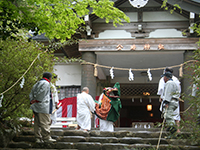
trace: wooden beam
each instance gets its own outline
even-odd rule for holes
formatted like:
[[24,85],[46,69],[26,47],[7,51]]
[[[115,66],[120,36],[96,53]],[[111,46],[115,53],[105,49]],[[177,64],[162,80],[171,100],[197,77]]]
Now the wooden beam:
[[109,24],[103,23],[93,23],[92,28],[96,38],[97,36],[98,38],[98,34],[105,31],[106,30],[126,30],[126,31],[131,33],[133,38],[134,36],[135,33],[139,33],[141,31],[138,31],[138,26],[139,24],[142,25],[142,33],[145,34],[143,37],[148,37],[148,34],[153,31],[157,29],[176,29],[181,31],[186,30],[188,29],[189,25],[189,21],[168,21],[164,22],[138,22],[124,23],[123,25],[119,25],[116,27],[114,27],[112,23],[107,23]]
[[[141,52],[146,50],[144,50],[144,45],[147,44],[149,44],[151,49],[146,51],[168,51],[181,50],[181,51],[186,50],[196,50],[197,48],[196,42],[199,41],[199,38],[160,38],[156,39],[152,38],[154,39],[126,39],[120,40],[122,39],[108,40],[109,39],[103,40],[101,39],[97,40],[84,40],[79,42],[79,51],[94,51],[98,52],[109,51],[114,52],[118,51],[117,46],[119,44],[123,46],[122,50],[120,51],[131,51],[131,47],[134,43],[135,44],[137,53],[138,52],[141,51]],[[158,47],[159,44],[165,45],[163,50],[159,50]]]
[[138,22],[143,22],[143,11],[139,9],[138,10],[138,14],[137,12],[138,16]]
[[138,12],[138,10],[142,11],[142,12],[157,11],[166,11],[164,9],[159,6],[160,7],[145,7],[138,9],[139,8],[129,7],[121,7],[117,9],[119,9],[124,12]]
[[[168,21],[164,22],[142,22],[143,28],[146,30],[164,29],[187,29],[189,25],[189,21]],[[112,23],[93,23],[93,29],[94,33],[96,31],[115,30],[137,30],[138,24],[142,24],[137,22],[132,22],[130,23],[123,23],[123,25],[117,25],[117,27],[114,27]]]
[[128,0],[117,0],[114,5],[116,7],[120,6],[121,5],[127,1]]

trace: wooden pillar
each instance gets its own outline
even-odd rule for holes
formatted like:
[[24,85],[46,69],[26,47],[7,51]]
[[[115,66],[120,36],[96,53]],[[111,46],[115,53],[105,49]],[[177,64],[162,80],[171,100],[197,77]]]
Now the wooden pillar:
[[[81,84],[81,88],[86,87],[88,87],[90,91],[90,94],[94,99],[96,95],[96,77],[94,75],[94,66],[92,65],[82,65],[82,71]],[[82,59],[88,62],[95,63],[96,61],[96,57],[94,53],[95,52],[83,52],[82,55]]]
[[[96,93],[96,77],[94,75],[94,66],[92,65],[82,65],[82,69],[81,82],[81,89],[83,89],[83,87],[88,87],[89,89],[89,93],[93,98],[94,99],[95,99]],[[82,59],[88,62],[95,63],[96,61],[96,54],[95,56],[94,52],[82,52]],[[93,114],[92,123],[92,127],[94,127],[94,118],[95,118]]]

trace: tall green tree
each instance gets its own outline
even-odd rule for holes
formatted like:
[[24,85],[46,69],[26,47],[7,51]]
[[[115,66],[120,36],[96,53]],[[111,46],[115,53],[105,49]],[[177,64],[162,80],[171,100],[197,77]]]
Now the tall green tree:
[[79,30],[85,23],[84,16],[90,14],[94,14],[99,17],[103,19],[107,22],[113,21],[113,25],[122,24],[123,20],[129,22],[129,18],[120,10],[114,7],[114,2],[107,0],[0,0],[0,34],[4,40],[11,35],[11,38],[13,33],[17,33],[19,29],[23,28],[41,33],[45,33],[50,40],[56,38],[61,40],[62,42],[66,40],[66,38],[70,39],[72,35],[79,31]]
[[[73,35],[81,30],[85,23],[84,16],[90,14],[94,14],[108,22],[112,21],[114,26],[118,24],[122,24],[123,21],[129,21],[129,18],[120,10],[114,7],[114,2],[107,0],[35,0],[1,0],[0,3],[0,66],[1,64],[0,73],[0,89],[2,101],[2,107],[0,107],[0,121],[12,119],[29,114],[29,97],[28,97],[30,90],[35,82],[40,79],[43,72],[46,71],[52,71],[54,63],[53,55],[49,52],[43,53],[36,60],[31,68],[24,77],[25,81],[23,89],[19,86],[20,82],[13,86],[23,74],[38,54],[44,51],[46,48],[34,41],[29,42],[25,39],[22,38],[18,39],[18,36],[21,30],[26,31],[30,30],[35,31],[35,34],[44,33],[50,40],[56,38],[64,42],[66,38],[70,39]],[[11,89],[7,91],[11,87]]]

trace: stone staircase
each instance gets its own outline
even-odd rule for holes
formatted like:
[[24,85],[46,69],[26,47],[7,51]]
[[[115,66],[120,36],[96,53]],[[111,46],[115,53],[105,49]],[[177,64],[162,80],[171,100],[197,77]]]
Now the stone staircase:
[[[160,128],[141,129],[127,128],[115,128],[115,132],[100,132],[99,130],[93,129],[89,132],[77,130],[71,128],[61,129],[51,129],[51,134],[53,138],[57,140],[57,142],[51,143],[35,143],[35,139],[34,137],[33,130],[29,129],[24,130],[19,134],[8,144],[7,148],[0,148],[4,150],[40,150],[44,149],[53,150],[57,149],[60,150],[76,150],[74,149],[81,150],[156,150],[160,133]],[[190,133],[184,132],[179,134],[177,139],[167,139],[163,138],[168,134],[165,130],[160,141],[159,150],[200,150],[200,145],[193,143],[190,139]]]

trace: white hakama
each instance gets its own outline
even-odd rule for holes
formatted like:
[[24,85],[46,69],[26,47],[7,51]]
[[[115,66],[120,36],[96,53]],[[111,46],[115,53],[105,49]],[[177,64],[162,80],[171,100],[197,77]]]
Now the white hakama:
[[[99,125],[100,131],[108,131],[113,132],[114,131],[114,127],[113,122],[105,120],[99,118]],[[98,103],[101,104],[101,101],[103,97],[103,93],[102,93],[99,98]]]
[[113,122],[105,120],[99,119],[100,123],[99,121],[100,127],[100,131],[108,131],[113,132],[114,130]]
[[91,114],[92,116],[91,112],[93,113],[95,109],[95,103],[92,97],[88,94],[84,92],[81,92],[83,93],[77,95],[77,122],[80,127],[80,131],[81,130],[87,129],[85,130],[91,130]]

